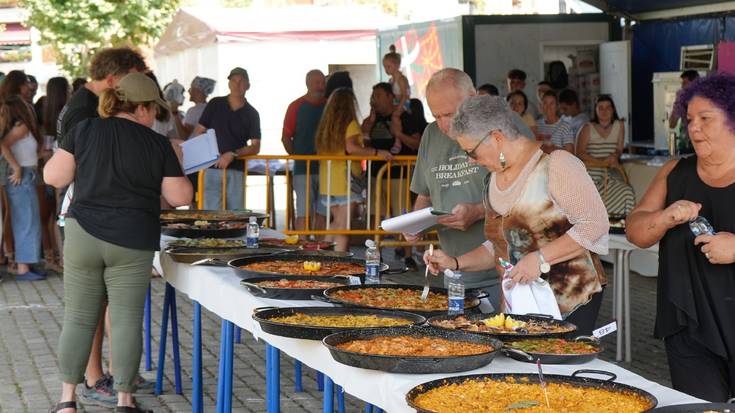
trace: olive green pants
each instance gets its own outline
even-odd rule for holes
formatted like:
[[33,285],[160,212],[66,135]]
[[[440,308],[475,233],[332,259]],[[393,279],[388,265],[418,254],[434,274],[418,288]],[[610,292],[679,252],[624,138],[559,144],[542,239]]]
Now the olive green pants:
[[114,384],[117,391],[134,392],[134,382],[138,372],[142,349],[142,322],[146,292],[149,285],[154,251],[136,250],[115,245],[98,239],[89,234],[73,219],[67,219],[65,225],[64,262],[64,300],[65,306],[64,321],[59,344],[59,361],[61,377],[64,382],[75,384],[82,383],[96,328],[102,313],[103,303],[107,300],[111,324],[112,362],[114,369]]

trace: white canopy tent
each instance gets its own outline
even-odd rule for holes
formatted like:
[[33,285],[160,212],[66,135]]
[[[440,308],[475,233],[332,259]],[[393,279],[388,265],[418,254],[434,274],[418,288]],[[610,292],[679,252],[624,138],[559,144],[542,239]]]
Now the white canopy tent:
[[326,73],[331,69],[350,70],[362,114],[369,112],[369,95],[380,68],[376,67],[377,55],[384,52],[376,50],[375,36],[377,28],[398,25],[401,21],[372,7],[364,6],[341,7],[293,6],[281,8],[250,8],[246,9],[214,8],[184,8],[179,11],[154,49],[156,75],[163,85],[175,79],[187,87],[194,76],[206,76],[218,81],[214,96],[227,94],[227,75],[232,68],[240,66],[248,71],[252,83],[247,98],[260,114],[263,135],[262,153],[283,153],[280,141],[282,122],[288,103],[305,93],[304,76],[310,69],[319,69]]

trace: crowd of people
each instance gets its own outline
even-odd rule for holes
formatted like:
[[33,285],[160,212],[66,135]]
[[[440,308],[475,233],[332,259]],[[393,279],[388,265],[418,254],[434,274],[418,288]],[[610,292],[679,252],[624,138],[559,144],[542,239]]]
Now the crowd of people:
[[[390,77],[389,82],[374,84],[371,99],[370,114],[361,122],[356,116],[355,99],[349,74],[341,72],[330,75],[327,82],[322,72],[314,69],[305,75],[307,92],[289,105],[284,119],[282,141],[286,152],[293,155],[374,155],[389,161],[394,155],[419,155],[411,186],[413,209],[431,205],[425,198],[428,190],[421,180],[426,169],[441,168],[452,171],[463,168],[462,162],[425,166],[426,159],[457,159],[453,153],[443,152],[442,140],[433,141],[432,132],[423,116],[423,106],[418,99],[412,98],[404,76],[396,67],[400,67],[400,56],[393,49],[382,58],[385,71]],[[523,134],[539,141],[547,154],[561,148],[583,160],[610,216],[625,216],[634,207],[635,197],[619,161],[624,145],[624,122],[618,115],[610,95],[599,95],[591,117],[582,111],[577,93],[570,89],[554,91],[549,82],[543,81],[537,84],[534,103],[525,95],[526,73],[514,68],[507,74],[507,104],[519,116],[513,120]],[[372,161],[370,178],[357,162],[352,162],[352,180],[346,181],[346,162],[295,161],[293,183],[296,201],[295,216],[295,229],[303,231],[308,214],[311,229],[324,229],[326,209],[330,208],[330,229],[347,229],[347,217],[360,217],[358,213],[348,214],[347,209],[364,200],[365,179],[374,179],[383,163]],[[467,93],[496,96],[501,92],[494,85],[486,84],[458,92],[459,96],[443,96],[433,102],[427,88],[427,102],[438,124],[442,124],[440,115],[447,116],[455,111],[458,103]],[[450,212],[455,198],[463,200],[461,209],[481,205],[481,192],[471,190],[467,193],[458,193],[445,203],[444,196],[435,196],[434,208]],[[400,215],[410,208],[402,200],[399,165],[392,174],[390,216]],[[475,286],[474,277],[481,281],[478,286],[496,285],[492,273],[467,274],[470,285]],[[449,217],[443,218],[445,228],[470,229],[472,222],[468,223],[462,214],[450,214],[461,218],[447,226]],[[474,167],[463,175],[467,179],[481,181],[486,173]],[[341,235],[329,237],[337,242],[337,250],[347,250],[349,239]],[[461,234],[452,245],[461,249],[464,243],[477,243]],[[327,87],[329,80],[341,78],[341,87]],[[416,266],[410,254],[403,252],[408,267]],[[483,235],[479,225],[469,231],[480,239]],[[307,162],[310,181],[307,186]],[[449,127],[447,123],[442,133],[446,134]],[[421,152],[421,146],[428,148],[426,153]],[[483,215],[474,210],[476,218]],[[445,186],[452,180],[438,184]]]
[[[735,178],[732,173],[732,102],[721,90],[735,91],[735,76],[713,75],[692,85],[686,72],[675,112],[691,138],[696,156],[683,161],[672,161],[661,171],[638,206],[619,161],[624,148],[625,126],[610,95],[598,95],[591,116],[581,111],[577,93],[569,89],[555,91],[547,81],[537,84],[536,102],[530,102],[524,92],[526,75],[518,69],[508,72],[508,95],[502,99],[493,85],[474,86],[469,76],[458,69],[442,69],[431,77],[426,89],[427,104],[436,121],[423,127],[423,132],[406,136],[413,106],[401,107],[392,84],[377,84],[373,89],[370,116],[363,121],[361,134],[354,113],[354,95],[346,89],[316,100],[312,88],[291,106],[298,108],[310,95],[312,104],[323,104],[327,109],[311,118],[315,136],[313,153],[377,155],[389,160],[397,140],[417,155],[410,188],[414,196],[413,210],[430,206],[449,213],[440,217],[438,233],[440,249],[424,255],[424,261],[436,275],[447,269],[461,271],[467,287],[488,290],[493,307],[504,308],[499,275],[506,277],[505,289],[543,277],[550,284],[563,318],[577,325],[580,334],[592,334],[608,280],[598,257],[608,252],[609,217],[629,215],[629,238],[645,248],[660,240],[662,250],[659,283],[656,335],[665,340],[674,388],[707,400],[723,401],[735,394],[733,370],[732,302],[735,255],[735,226],[727,210]],[[693,237],[686,223],[700,214],[713,221],[718,233]],[[331,189],[333,210],[338,216],[351,185],[343,179]],[[292,119],[287,114],[283,138],[285,145],[299,145]],[[512,262],[514,268],[506,274],[497,258]],[[335,127],[334,142],[325,140],[324,129]],[[320,176],[334,173],[334,162],[329,168],[320,163]],[[422,234],[402,234],[412,243],[422,238]],[[375,131],[381,120],[391,117],[391,123]],[[325,178],[315,183],[324,195]],[[347,165],[340,165],[337,173],[344,177]],[[310,210],[319,213],[318,197]],[[383,104],[387,96],[393,98],[393,106]],[[352,199],[359,199],[360,191],[353,191]],[[365,173],[356,166],[353,176]],[[342,112],[334,107],[341,100]],[[380,136],[392,136],[382,143]]]
[[[18,70],[7,73],[0,87],[0,126],[2,130],[0,170],[3,174],[4,255],[17,270],[17,281],[38,281],[47,276],[39,264],[44,252],[47,269],[63,265],[65,313],[58,353],[62,384],[61,402],[48,410],[65,413],[76,411],[77,385],[83,384],[79,397],[85,403],[115,408],[119,412],[141,412],[132,395],[136,391],[152,391],[152,383],[139,376],[143,304],[150,280],[153,256],[160,243],[159,215],[162,202],[172,206],[189,205],[193,195],[192,184],[182,173],[180,145],[155,130],[156,122],[165,122],[176,116],[141,55],[130,48],[113,48],[100,50],[91,61],[88,81],[78,79],[71,83],[60,76],[49,80],[44,96],[33,102],[38,85],[34,78]],[[110,343],[110,362],[106,372],[102,365],[102,345],[105,329]]]
[[[309,155],[336,156],[349,155],[362,157],[377,156],[385,161],[372,161],[369,170],[358,161],[295,161],[292,181],[296,197],[295,229],[303,231],[308,215],[311,229],[325,229],[327,214],[330,218],[329,229],[348,229],[348,217],[356,217],[360,214],[350,212],[369,195],[366,190],[368,179],[375,187],[375,181],[385,163],[396,155],[416,155],[427,123],[424,115],[422,102],[415,98],[411,98],[407,78],[399,71],[401,56],[392,49],[383,57],[383,68],[390,77],[388,82],[380,82],[372,86],[369,115],[363,119],[358,119],[358,110],[352,82],[348,72],[336,72],[327,77],[319,70],[311,70],[306,75],[306,94],[296,99],[288,106],[283,125],[282,142],[287,153],[293,155]],[[403,185],[398,178],[402,165],[391,167],[391,216],[399,215],[409,209],[410,205],[401,204]],[[345,235],[332,235],[325,238],[335,242],[335,250],[348,251],[350,239]],[[347,172],[348,164],[351,171],[349,181]]]
[[[507,73],[507,84],[508,92],[506,99],[511,107],[531,130],[537,141],[543,142],[543,150],[548,153],[557,149],[564,149],[583,160],[600,194],[608,212],[612,216],[623,217],[632,210],[635,203],[635,195],[619,162],[625,142],[625,122],[618,114],[611,95],[599,95],[595,101],[593,112],[589,114],[581,110],[579,97],[576,91],[571,89],[553,90],[551,83],[547,81],[541,81],[536,86],[535,94],[536,102],[530,101],[524,90],[526,86],[526,73],[519,69],[513,69]],[[499,95],[498,89],[492,85],[487,84],[483,87],[492,95]],[[478,93],[482,94],[482,89],[478,89]]]
[[[370,168],[358,160],[298,160],[292,169],[297,228],[323,229],[329,216],[331,229],[348,229],[352,209],[363,200],[368,181],[374,189],[379,169],[397,155],[417,156],[410,172],[411,206],[391,206],[390,215],[427,207],[445,212],[438,219],[439,250],[424,253],[423,261],[435,275],[447,269],[461,271],[466,287],[487,290],[492,306],[503,310],[503,290],[542,278],[550,284],[563,318],[576,324],[581,334],[592,333],[607,281],[598,256],[608,253],[609,216],[628,216],[628,238],[641,247],[661,241],[656,336],[665,339],[674,388],[708,400],[725,400],[734,393],[735,374],[732,295],[735,291],[735,222],[729,206],[734,199],[733,102],[721,90],[735,91],[735,77],[721,74],[691,81],[678,96],[676,115],[690,135],[696,156],[664,165],[638,206],[620,164],[626,130],[610,95],[598,95],[590,117],[581,110],[577,92],[567,89],[556,91],[549,82],[539,82],[533,101],[524,93],[526,74],[517,68],[508,72],[506,97],[490,83],[476,87],[466,72],[448,67],[433,74],[425,89],[426,101],[435,121],[427,124],[420,99],[413,98],[406,78],[400,71],[401,56],[392,49],[382,60],[390,81],[373,84],[368,117],[360,119],[350,73],[312,70],[305,74],[306,92],[285,109],[282,142],[287,154],[372,157]],[[245,96],[251,85],[247,70],[236,66],[228,75],[229,95],[209,99],[217,81],[195,76],[188,90],[193,107],[181,114],[185,88],[175,80],[161,88],[142,56],[128,47],[99,50],[90,63],[89,81],[54,78],[47,83],[46,95],[34,102],[37,81],[20,70],[8,73],[0,86],[1,157],[4,256],[15,265],[19,282],[45,279],[39,262],[63,267],[65,313],[58,353],[63,395],[48,412],[75,413],[78,384],[83,384],[78,397],[86,403],[112,407],[123,413],[142,412],[132,394],[153,386],[138,374],[141,352],[141,325],[154,252],[160,248],[160,208],[191,205],[196,181],[183,175],[181,142],[214,128],[221,155],[204,174],[205,209],[237,209],[243,205],[244,156],[260,153],[260,116]],[[694,238],[685,223],[701,215],[710,220],[718,232]],[[110,364],[104,370],[101,354],[105,332],[110,344]],[[347,251],[350,240],[346,235],[332,235],[337,250]],[[394,172],[391,199],[404,197]],[[424,234],[402,234],[409,243],[421,240]],[[514,265],[509,272],[500,266],[499,257]],[[222,197],[222,179],[227,178],[227,197]],[[396,173],[409,165],[395,162]]]

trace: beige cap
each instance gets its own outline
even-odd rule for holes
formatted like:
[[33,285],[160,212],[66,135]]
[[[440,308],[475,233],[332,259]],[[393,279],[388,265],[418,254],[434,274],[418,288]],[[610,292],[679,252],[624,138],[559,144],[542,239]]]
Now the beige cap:
[[168,107],[167,103],[161,98],[159,90],[154,80],[141,73],[129,73],[118,82],[115,88],[116,93],[119,98],[126,101],[140,103],[155,102],[164,108]]

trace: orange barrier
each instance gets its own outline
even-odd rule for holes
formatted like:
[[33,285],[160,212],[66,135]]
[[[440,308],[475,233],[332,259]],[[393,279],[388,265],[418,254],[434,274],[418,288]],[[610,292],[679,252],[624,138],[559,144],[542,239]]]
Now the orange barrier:
[[[327,227],[323,229],[312,228],[312,207],[308,201],[306,207],[305,227],[302,231],[293,228],[294,219],[292,173],[288,167],[283,173],[286,179],[286,223],[284,233],[292,235],[349,235],[374,237],[377,242],[381,237],[395,233],[386,232],[380,228],[381,217],[390,217],[393,212],[404,213],[412,210],[413,202],[410,187],[411,177],[416,160],[415,156],[397,156],[380,167],[373,182],[372,175],[372,163],[376,161],[386,162],[380,157],[374,156],[366,157],[346,155],[325,156],[321,155],[257,155],[238,158],[245,161],[244,180],[244,190],[247,194],[248,176],[253,174],[247,167],[249,160],[265,160],[265,175],[267,191],[266,207],[269,217],[264,225],[275,229],[275,214],[273,182],[275,174],[271,173],[270,160],[306,161],[306,199],[310,199],[310,193],[313,189],[309,185],[314,162],[348,162],[346,170],[348,181],[351,173],[351,162],[367,162],[367,198],[361,202],[366,205],[365,228],[352,228],[351,212],[352,208],[348,208],[348,229],[329,229],[331,212],[327,207]],[[201,210],[204,206],[204,170],[198,176],[197,205]],[[227,174],[223,172],[222,187],[222,205],[226,205]],[[402,241],[383,241],[383,245],[409,245]],[[392,176],[392,170],[400,166],[400,171],[397,176]],[[331,176],[327,176],[327,191],[331,187],[330,182]],[[247,208],[247,195],[244,195],[243,208]],[[393,185],[399,185],[398,191],[393,191]],[[347,191],[349,200],[351,191]]]

